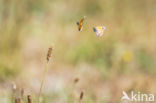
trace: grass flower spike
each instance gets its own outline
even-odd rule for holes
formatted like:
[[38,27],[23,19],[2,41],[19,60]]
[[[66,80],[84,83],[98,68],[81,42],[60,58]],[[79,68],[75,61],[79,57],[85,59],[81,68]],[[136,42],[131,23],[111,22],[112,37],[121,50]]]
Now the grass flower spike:
[[51,46],[48,51],[47,56],[47,61],[48,63],[52,55],[53,46]]
[[48,64],[51,57],[52,56],[53,46],[51,46],[48,51],[47,56],[46,60],[47,58],[47,63],[43,73],[43,75],[40,88],[38,100],[38,103],[40,103],[40,98],[42,90],[44,83],[47,71],[48,71]]
[[79,99],[80,102],[78,103],[82,103],[82,100],[84,96],[84,92],[82,91],[81,91]]

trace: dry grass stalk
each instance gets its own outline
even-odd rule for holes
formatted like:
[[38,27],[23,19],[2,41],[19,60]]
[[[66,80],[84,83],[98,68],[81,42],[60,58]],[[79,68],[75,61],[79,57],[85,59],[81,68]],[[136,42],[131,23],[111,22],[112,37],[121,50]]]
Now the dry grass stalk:
[[24,89],[22,87],[21,92],[21,98],[25,97],[24,96]]
[[15,103],[21,103],[21,99],[19,98],[15,98]]
[[15,93],[17,88],[15,82],[14,84],[13,82],[12,87],[13,95]]
[[28,95],[27,97],[28,103],[32,103],[32,100],[31,95]]
[[24,103],[25,99],[24,101],[24,94],[25,92],[23,88],[20,89],[21,102],[22,103]]
[[15,98],[16,90],[17,88],[15,83],[12,83],[11,87],[12,91],[11,97],[11,101],[17,103],[17,101],[18,103],[17,98]]
[[74,78],[71,84],[71,91],[70,89],[71,92],[69,96],[71,100],[72,98],[72,101],[75,103],[76,98],[75,95],[76,84],[79,82],[79,78],[75,77],[77,78]]
[[42,90],[45,79],[47,71],[48,71],[48,63],[52,54],[53,46],[51,46],[48,51],[47,56],[47,64],[45,68],[43,73],[43,77],[41,83],[39,94],[38,101],[40,103],[40,97]]

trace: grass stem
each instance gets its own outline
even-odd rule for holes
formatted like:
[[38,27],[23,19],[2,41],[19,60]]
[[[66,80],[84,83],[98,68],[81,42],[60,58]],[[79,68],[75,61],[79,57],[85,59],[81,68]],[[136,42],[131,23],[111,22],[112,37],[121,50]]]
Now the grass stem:
[[48,61],[44,70],[42,79],[40,89],[38,99],[38,103],[40,103],[40,98],[42,90],[44,83],[47,71],[48,71]]

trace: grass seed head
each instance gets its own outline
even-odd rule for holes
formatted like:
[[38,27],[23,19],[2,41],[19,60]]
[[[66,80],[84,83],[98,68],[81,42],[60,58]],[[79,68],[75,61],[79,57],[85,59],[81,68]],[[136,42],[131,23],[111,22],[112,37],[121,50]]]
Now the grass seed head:
[[74,80],[74,84],[78,83],[79,82],[79,78],[75,78]]
[[85,92],[81,91],[80,96],[79,100],[80,98],[80,101],[83,99],[84,93]]
[[53,46],[51,46],[48,51],[47,56],[47,61],[48,63],[52,55]]
[[28,103],[32,103],[32,100],[31,95],[28,95],[27,97]]

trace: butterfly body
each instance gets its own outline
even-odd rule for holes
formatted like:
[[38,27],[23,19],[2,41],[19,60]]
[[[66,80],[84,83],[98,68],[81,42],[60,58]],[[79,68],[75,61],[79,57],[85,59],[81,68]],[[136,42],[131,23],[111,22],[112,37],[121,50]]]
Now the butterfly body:
[[105,26],[99,26],[97,27],[93,27],[93,31],[95,32],[96,36],[101,37],[103,35],[104,31],[106,28]]

